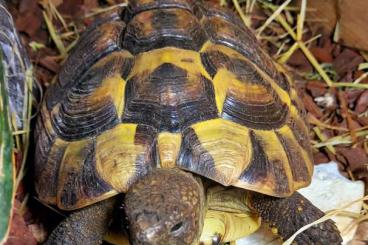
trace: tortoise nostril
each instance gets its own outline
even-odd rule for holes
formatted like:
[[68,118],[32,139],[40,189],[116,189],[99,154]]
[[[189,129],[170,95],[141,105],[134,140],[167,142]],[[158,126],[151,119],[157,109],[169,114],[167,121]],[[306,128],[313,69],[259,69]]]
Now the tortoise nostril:
[[170,231],[172,233],[176,233],[181,231],[179,230],[181,230],[183,226],[183,222],[180,222],[178,223],[172,227]]

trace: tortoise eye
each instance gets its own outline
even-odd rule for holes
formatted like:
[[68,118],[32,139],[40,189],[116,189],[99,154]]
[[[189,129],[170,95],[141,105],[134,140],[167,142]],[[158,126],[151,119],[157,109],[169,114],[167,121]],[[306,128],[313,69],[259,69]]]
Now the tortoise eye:
[[178,223],[171,228],[170,233],[177,233],[181,232],[181,231],[183,227],[183,222],[180,222]]

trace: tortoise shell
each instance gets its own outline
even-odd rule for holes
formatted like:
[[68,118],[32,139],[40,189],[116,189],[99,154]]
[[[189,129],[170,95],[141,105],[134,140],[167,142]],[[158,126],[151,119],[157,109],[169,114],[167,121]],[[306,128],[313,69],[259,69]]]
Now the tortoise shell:
[[154,168],[169,168],[176,167],[206,177],[226,186],[230,185],[278,197],[289,196],[296,190],[309,184],[312,172],[312,161],[304,110],[291,81],[261,48],[254,36],[233,13],[212,5],[193,0],[130,0],[129,7],[119,14],[114,14],[92,25],[82,36],[59,74],[57,82],[50,86],[44,100],[36,129],[36,159],[35,163],[36,189],[42,201],[69,210],[79,208],[128,190],[131,184]]

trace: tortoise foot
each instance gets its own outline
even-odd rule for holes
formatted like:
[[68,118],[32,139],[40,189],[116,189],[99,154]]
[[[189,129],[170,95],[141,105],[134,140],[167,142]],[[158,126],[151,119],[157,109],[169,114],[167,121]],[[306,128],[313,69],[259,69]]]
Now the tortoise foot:
[[[286,240],[302,227],[313,222],[321,217],[325,214],[300,194],[296,192],[292,196],[285,198],[277,198],[256,193],[252,193],[250,200],[250,206],[258,212],[262,219],[262,221],[267,223],[282,239]],[[299,245],[324,245],[326,244],[333,245],[342,243],[342,239],[338,230],[335,224],[332,220],[328,220],[322,223],[317,224],[304,231],[296,237],[294,241]]]
[[115,200],[110,198],[110,199],[96,203],[80,210],[76,211],[58,225],[53,231],[49,237],[45,245],[82,245],[86,244],[93,245],[102,243],[102,239],[104,235],[107,231],[109,225],[112,218],[114,204]]

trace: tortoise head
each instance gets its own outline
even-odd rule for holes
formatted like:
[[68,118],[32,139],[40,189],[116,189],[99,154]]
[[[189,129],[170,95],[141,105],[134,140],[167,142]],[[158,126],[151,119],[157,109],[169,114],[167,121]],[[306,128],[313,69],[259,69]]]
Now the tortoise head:
[[126,207],[126,213],[128,218],[130,235],[133,244],[155,245],[168,244],[174,245],[195,244],[198,242],[203,227],[204,207],[204,193],[202,185],[194,179],[192,175],[176,169],[156,169],[132,185],[126,195],[125,203]]

